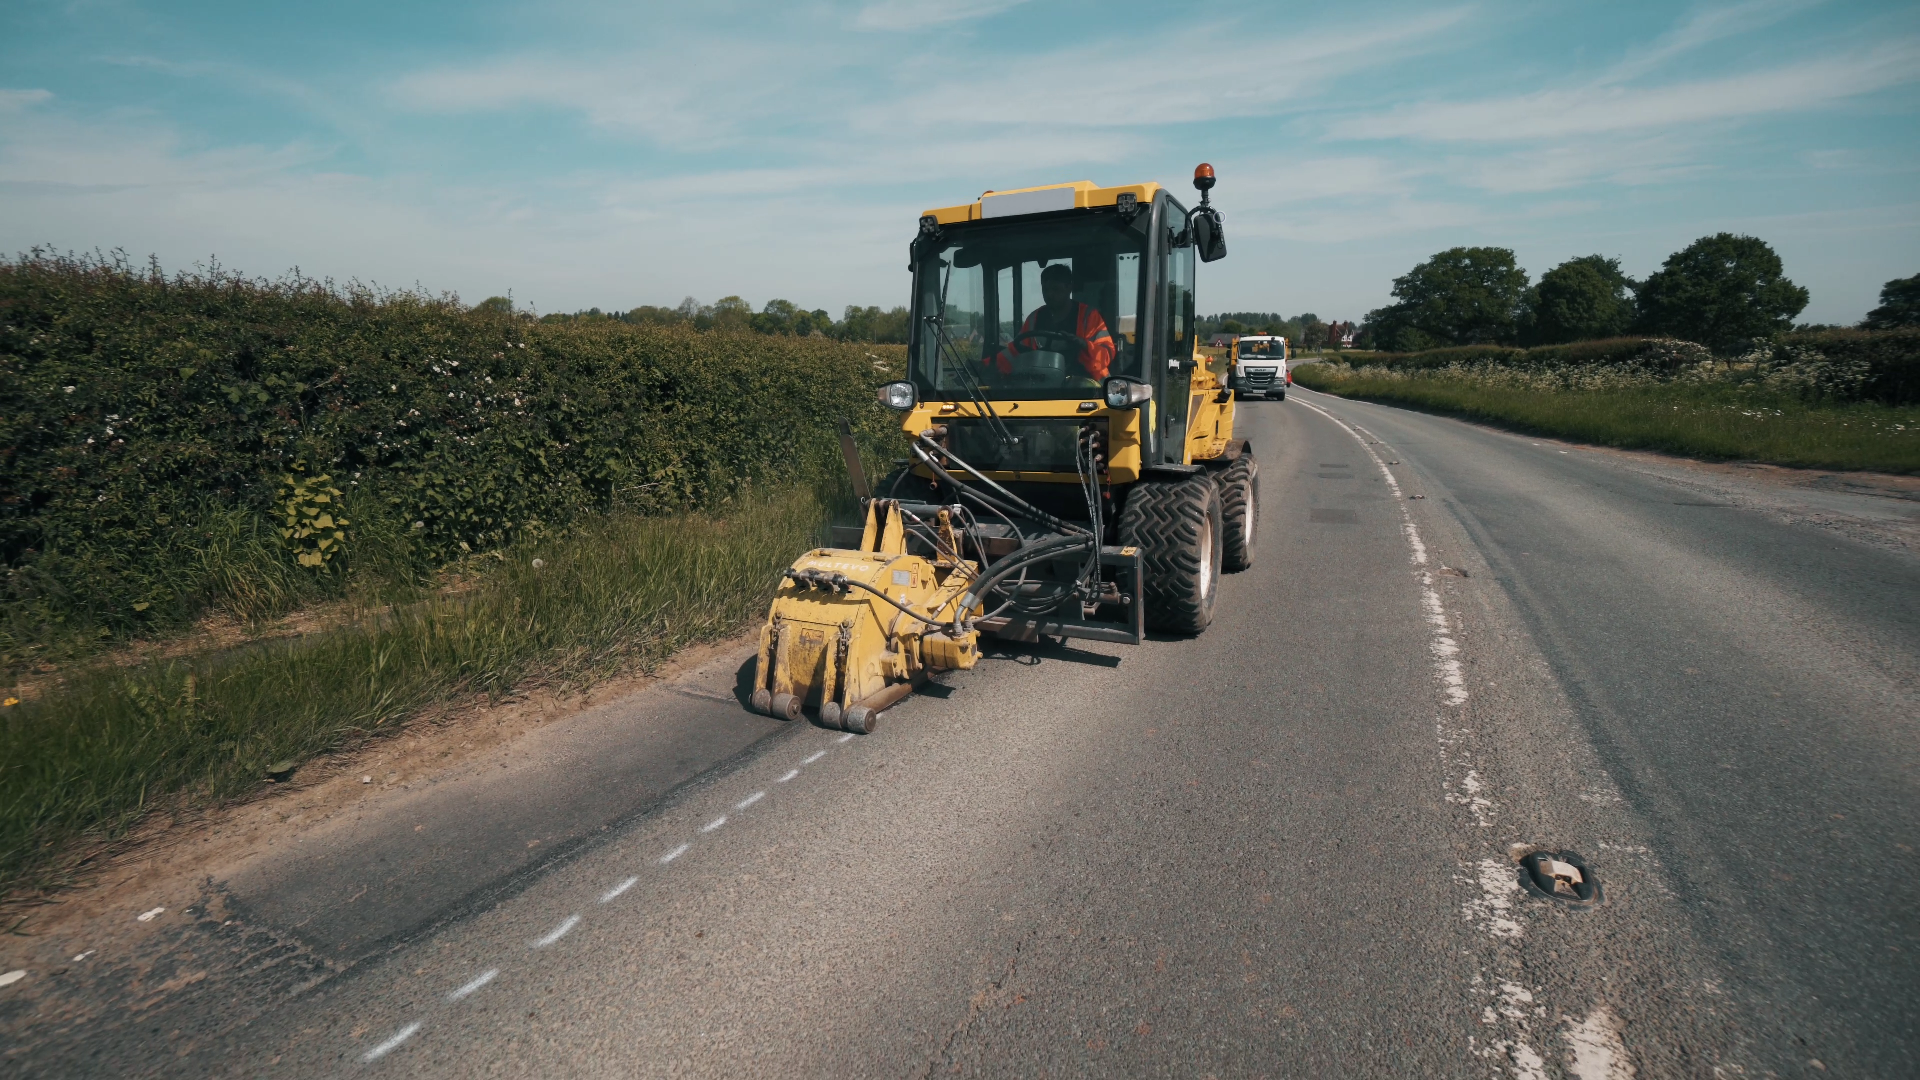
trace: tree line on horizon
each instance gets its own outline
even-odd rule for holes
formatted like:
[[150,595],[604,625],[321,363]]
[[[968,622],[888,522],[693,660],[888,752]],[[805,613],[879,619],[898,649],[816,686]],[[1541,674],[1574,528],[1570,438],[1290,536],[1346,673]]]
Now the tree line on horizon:
[[[1810,300],[1808,290],[1786,278],[1782,260],[1764,240],[1724,232],[1702,238],[1668,257],[1660,270],[1637,282],[1623,272],[1618,258],[1595,254],[1568,259],[1532,282],[1511,249],[1491,246],[1449,248],[1423,261],[1393,282],[1394,303],[1367,313],[1360,325],[1323,321],[1316,313],[1227,312],[1195,319],[1201,337],[1218,333],[1280,335],[1304,348],[1337,347],[1343,333],[1353,332],[1355,347],[1405,353],[1458,345],[1550,345],[1638,334],[1686,339],[1726,354],[1787,330],[1839,329],[1793,322]],[[705,305],[690,296],[674,307],[643,305],[623,311],[586,310],[538,317],[542,323],[612,321],[876,343],[907,343],[910,329],[908,308],[848,305],[837,320],[824,309],[807,310],[785,299],[771,299],[758,311],[737,295]],[[1857,327],[1868,331],[1920,326],[1920,274],[1886,282],[1878,305]],[[508,298],[495,296],[475,306],[511,314],[516,309]]]
[[[1393,282],[1394,303],[1367,313],[1355,344],[1384,351],[1415,352],[1446,346],[1490,344],[1536,346],[1641,334],[1690,340],[1725,355],[1785,331],[1841,328],[1793,323],[1809,301],[1809,291],[1786,278],[1781,257],[1762,239],[1723,232],[1702,238],[1668,257],[1660,270],[1637,282],[1621,271],[1619,259],[1596,254],[1569,259],[1531,283],[1510,248],[1458,246],[1436,254]],[[1920,275],[1886,282],[1879,305],[1859,325],[1859,329],[1882,330],[1920,325]]]
[[[643,305],[623,311],[603,311],[596,307],[572,313],[556,313],[538,317],[544,323],[612,321],[642,325],[679,325],[701,330],[748,331],[778,336],[821,337],[843,341],[899,344],[908,341],[909,309],[900,305],[889,310],[874,306],[847,305],[837,321],[824,309],[807,310],[785,299],[771,299],[756,313],[749,302],[738,295],[723,297],[712,304],[703,304],[690,295],[674,307]],[[513,314],[515,307],[509,298],[497,296],[482,301],[476,308]]]

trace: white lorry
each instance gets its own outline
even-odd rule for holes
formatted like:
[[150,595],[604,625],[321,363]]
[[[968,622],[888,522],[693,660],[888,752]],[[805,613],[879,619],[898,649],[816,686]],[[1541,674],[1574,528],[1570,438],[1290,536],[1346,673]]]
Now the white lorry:
[[1289,345],[1284,337],[1262,335],[1240,336],[1232,345],[1231,384],[1239,398],[1258,397],[1284,399],[1291,382]]

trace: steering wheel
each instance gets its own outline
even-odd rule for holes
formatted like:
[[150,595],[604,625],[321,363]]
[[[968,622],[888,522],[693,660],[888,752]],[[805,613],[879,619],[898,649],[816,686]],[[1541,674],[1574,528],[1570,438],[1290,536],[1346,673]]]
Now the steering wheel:
[[[1035,342],[1035,347],[1017,349],[1016,351],[1056,351],[1079,357],[1081,348],[1092,350],[1092,342],[1073,334],[1057,331],[1035,330],[1019,334],[1009,341],[1009,347],[1017,346],[1024,342]],[[1061,345],[1073,346],[1068,348]]]

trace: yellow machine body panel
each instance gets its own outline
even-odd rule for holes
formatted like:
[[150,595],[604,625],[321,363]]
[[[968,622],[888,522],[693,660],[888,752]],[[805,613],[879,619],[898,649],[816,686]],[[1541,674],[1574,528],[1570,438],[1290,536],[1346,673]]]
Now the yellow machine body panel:
[[[1078,401],[1070,399],[1000,400],[993,402],[994,411],[1005,419],[1076,419],[1104,422],[1108,428],[1108,465],[1104,481],[1113,484],[1132,483],[1141,475],[1143,425],[1152,424],[1151,408],[1114,410],[1107,408],[1103,400],[1096,397]],[[925,434],[952,419],[982,417],[984,413],[975,402],[922,401],[903,418],[902,429],[909,436]],[[1078,475],[1071,472],[985,470],[984,475],[998,482],[1025,481],[1079,483]],[[924,466],[917,466],[915,474],[932,478]]]
[[1185,455],[1183,460],[1187,463],[1216,459],[1226,454],[1234,437],[1235,399],[1229,387],[1231,356],[1229,350],[1210,347],[1197,347],[1195,351],[1195,368],[1192,374]]
[[1162,185],[1152,182],[1140,184],[1105,187],[1084,180],[1062,184],[998,191],[988,191],[975,201],[954,206],[929,209],[923,212],[922,217],[932,217],[941,225],[982,220],[989,215],[989,200],[1000,197],[1066,189],[1072,189],[1072,203],[1062,203],[1060,209],[1114,206],[1122,194],[1132,194],[1142,205],[1150,203]]

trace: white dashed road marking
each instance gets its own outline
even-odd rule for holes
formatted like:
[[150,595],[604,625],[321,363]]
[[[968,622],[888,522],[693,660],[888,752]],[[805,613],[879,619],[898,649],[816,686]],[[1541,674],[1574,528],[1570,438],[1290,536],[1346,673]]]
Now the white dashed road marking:
[[581,916],[574,914],[569,916],[545,936],[533,942],[532,948],[542,948],[551,945],[559,940],[572,930],[581,920]]
[[165,911],[167,909],[163,906],[151,909],[136,916],[136,920],[140,922],[150,922]]
[[486,971],[450,993],[446,999],[450,1002],[459,1001],[479,990],[495,979],[499,974],[499,969],[493,968]]
[[[362,1058],[363,1062],[373,1062],[400,1046],[421,1029],[422,1021],[413,1021],[401,1028],[389,1039],[366,1052]],[[500,975],[500,968],[490,968],[447,995],[445,1000],[450,1003],[461,1001],[487,985]],[[532,949],[541,949],[556,943],[580,924],[582,916],[576,913],[568,916],[544,936],[530,943]],[[638,875],[627,877],[608,889],[598,900],[604,904],[622,895],[639,881]],[[691,849],[691,843],[682,843],[657,858],[659,864],[671,863]],[[767,792],[760,789],[734,804],[735,811],[745,810],[765,798]],[[28,974],[24,969],[0,975],[0,987],[22,980]],[[728,817],[723,815],[702,826],[700,833],[709,833],[726,825]],[[136,916],[140,922],[150,921],[165,911],[163,906]],[[800,769],[792,769],[776,779],[778,783],[786,783],[798,777]],[[812,764],[826,755],[825,749],[805,757],[802,766]],[[850,731],[839,742],[846,742],[854,737]],[[90,951],[75,958],[76,962],[90,955]]]
[[369,1050],[362,1058],[363,1062],[373,1062],[398,1047],[421,1029],[421,1021],[415,1021],[407,1024],[387,1040]]

